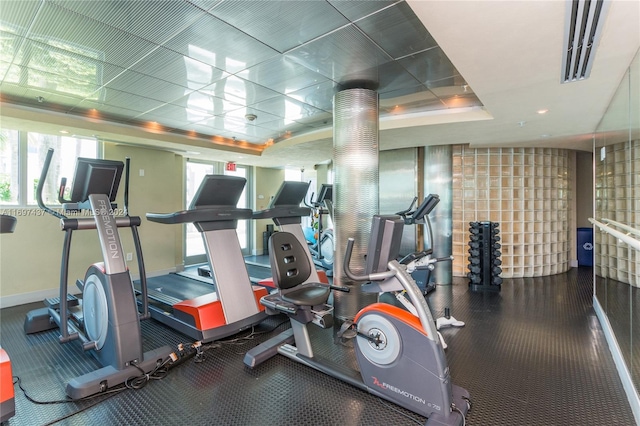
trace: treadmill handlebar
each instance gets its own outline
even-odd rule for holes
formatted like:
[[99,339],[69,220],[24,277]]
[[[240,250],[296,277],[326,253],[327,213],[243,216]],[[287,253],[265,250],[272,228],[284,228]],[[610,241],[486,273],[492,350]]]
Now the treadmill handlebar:
[[295,205],[286,205],[284,206],[277,206],[275,207],[253,212],[252,218],[255,219],[285,218],[288,217],[301,217],[308,216],[312,210],[308,207],[304,207]]
[[247,209],[231,207],[200,207],[195,209],[180,211],[172,213],[147,213],[146,217],[149,221],[165,224],[200,223],[225,221],[245,219],[251,219],[253,213],[251,209]]

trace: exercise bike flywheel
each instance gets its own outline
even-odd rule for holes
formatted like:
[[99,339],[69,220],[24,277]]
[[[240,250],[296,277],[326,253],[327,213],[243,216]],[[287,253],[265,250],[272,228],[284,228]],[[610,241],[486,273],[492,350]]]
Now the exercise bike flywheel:
[[396,328],[388,319],[381,315],[376,313],[367,313],[358,322],[358,335],[356,340],[357,348],[370,362],[383,365],[391,364],[398,359],[402,348],[402,344],[399,333]]

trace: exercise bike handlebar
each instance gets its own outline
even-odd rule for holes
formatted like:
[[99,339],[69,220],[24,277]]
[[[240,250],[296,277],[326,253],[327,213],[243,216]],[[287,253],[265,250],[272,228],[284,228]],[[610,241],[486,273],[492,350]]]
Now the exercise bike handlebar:
[[391,277],[397,274],[395,271],[391,271],[379,272],[368,274],[358,275],[354,274],[351,270],[349,266],[352,254],[355,239],[351,238],[348,238],[347,246],[345,254],[344,269],[345,275],[350,279],[357,282],[368,281],[380,281]]
[[46,179],[50,165],[54,152],[54,148],[49,148],[46,155],[44,163],[38,183],[36,190],[36,200],[39,207],[44,211],[60,219],[66,219],[66,216],[46,206],[43,201],[42,196],[43,191]]

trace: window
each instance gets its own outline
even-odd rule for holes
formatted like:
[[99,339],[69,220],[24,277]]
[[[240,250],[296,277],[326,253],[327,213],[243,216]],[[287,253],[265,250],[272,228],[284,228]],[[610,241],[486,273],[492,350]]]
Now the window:
[[[309,204],[313,201],[315,201],[317,195],[316,190],[317,183],[316,174],[314,171],[310,172],[303,169],[297,169],[285,168],[285,181],[297,181],[301,182],[303,181],[310,182],[309,188],[305,197],[305,203]],[[303,229],[312,225],[312,221],[310,216],[302,217],[302,221],[301,225]]]
[[0,132],[0,204],[18,204],[19,172],[19,146],[18,131],[14,130],[8,130],[2,129]]
[[[237,206],[240,208],[251,208],[250,201],[251,167],[237,165],[236,171],[232,172],[224,170],[224,163],[218,162],[207,163],[187,161],[185,169],[186,171],[186,209],[190,206],[191,202],[205,175],[210,174],[223,174],[243,177],[247,179],[247,183],[244,189]],[[202,236],[192,223],[186,224],[185,241],[185,256],[184,261],[185,265],[190,265],[207,262],[206,253]],[[251,228],[252,224],[250,220],[238,220],[237,232],[241,247],[244,255],[251,254],[251,246],[250,242]]]
[[[210,164],[193,162],[188,161],[186,169],[186,208],[189,208],[199,186],[206,175],[214,173],[214,165]],[[202,263],[206,261],[206,254],[203,240],[201,234],[192,223],[186,223],[185,250],[185,264]]]
[[61,177],[67,177],[67,192],[71,189],[75,166],[77,157],[98,158],[98,142],[94,139],[62,136],[3,129],[0,132],[0,204],[11,205],[29,206],[37,204],[35,196],[46,154],[49,148],[53,148],[55,152],[49,169],[43,194],[43,201],[48,205],[59,205],[58,198],[58,191]]

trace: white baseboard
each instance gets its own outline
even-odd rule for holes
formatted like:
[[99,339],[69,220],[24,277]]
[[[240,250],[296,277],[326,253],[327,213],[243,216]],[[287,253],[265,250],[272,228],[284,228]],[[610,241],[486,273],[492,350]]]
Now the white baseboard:
[[[59,297],[59,288],[54,289],[50,289],[5,296],[0,296],[0,309],[15,306],[42,301],[47,298]],[[73,290],[77,290],[77,292],[72,294],[80,294],[79,290],[74,286]]]
[[593,300],[593,306],[605,335],[609,348],[611,352],[620,378],[637,425],[640,425],[640,397],[634,385],[629,371],[625,362],[621,351],[614,334],[609,321],[597,299],[594,295]]
[[[40,290],[32,292],[16,294],[14,295],[0,296],[0,309],[15,306],[37,302],[42,302],[45,298],[59,297],[59,288],[55,288],[53,289]],[[175,267],[170,269],[156,271],[146,274],[148,278],[160,276],[175,272],[180,268]],[[75,295],[80,294],[80,292],[74,284],[73,286],[69,286],[69,291]],[[134,281],[139,279],[139,275],[135,274],[131,274]]]

